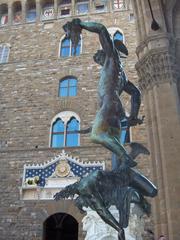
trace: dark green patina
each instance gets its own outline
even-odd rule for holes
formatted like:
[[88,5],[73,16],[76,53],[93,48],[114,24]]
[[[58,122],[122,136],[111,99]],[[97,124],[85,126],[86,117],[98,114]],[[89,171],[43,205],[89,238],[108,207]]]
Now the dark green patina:
[[[79,209],[83,212],[83,206],[90,207],[99,214],[104,221],[118,231],[120,240],[125,240],[124,228],[128,226],[130,203],[133,202],[139,204],[148,215],[150,212],[150,206],[143,196],[155,197],[157,194],[157,189],[147,178],[133,168],[137,164],[134,159],[141,153],[145,154],[149,154],[148,150],[139,143],[130,143],[131,151],[129,154],[119,140],[121,130],[120,121],[126,117],[129,126],[133,126],[137,124],[141,124],[144,120],[138,118],[138,114],[141,101],[141,95],[139,91],[127,78],[121,63],[121,54],[128,55],[128,51],[124,44],[120,41],[111,39],[111,38],[105,26],[99,23],[91,22],[83,22],[79,19],[75,19],[63,26],[68,38],[70,38],[75,49],[79,41],[82,29],[98,34],[102,49],[97,51],[93,58],[95,62],[102,66],[98,88],[99,100],[99,109],[96,115],[91,131],[91,140],[95,143],[101,144],[115,154],[116,162],[116,168],[111,171],[97,171],[90,174],[76,183],[66,187],[65,189],[55,195],[56,201],[63,198],[74,197],[75,193],[79,196],[74,200]],[[131,95],[131,109],[130,116],[126,116],[121,102],[119,97],[123,91]],[[115,205],[119,212],[119,221],[116,220],[109,210],[110,205]]]

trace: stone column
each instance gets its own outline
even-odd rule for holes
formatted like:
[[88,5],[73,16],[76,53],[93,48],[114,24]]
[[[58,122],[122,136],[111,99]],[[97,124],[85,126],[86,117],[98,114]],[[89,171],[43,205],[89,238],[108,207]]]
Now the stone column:
[[151,152],[153,174],[158,186],[159,192],[158,196],[155,200],[155,207],[154,211],[156,228],[156,235],[164,234],[173,240],[179,240],[180,210],[178,204],[180,201],[179,190],[180,192],[180,181],[179,174],[180,170],[179,155],[180,131],[180,117],[178,108],[179,106],[179,101],[175,79],[173,80],[173,73],[170,65],[174,63],[171,62],[171,57],[168,52],[157,52],[150,55],[150,54],[144,62],[140,61],[137,66],[137,68],[142,80],[140,81],[141,89],[143,89],[146,108],[149,134],[149,140]]
[[150,9],[147,0],[134,0],[134,8],[137,20],[138,34],[138,42],[137,53],[139,61],[136,65],[139,77],[139,84],[144,96],[144,104],[146,108],[146,118],[149,137],[149,143],[151,155],[152,171],[153,180],[157,185],[159,191],[158,195],[154,200],[153,216],[155,225],[155,236],[157,239],[160,235],[164,235],[171,240],[179,240],[180,218],[180,210],[179,205],[180,201],[180,197],[179,193],[180,189],[180,179],[179,175],[180,169],[180,106],[177,90],[177,77],[173,39],[167,32],[166,22],[162,11],[162,7],[158,1],[151,0],[154,16],[160,27],[158,31],[153,31],[151,28],[152,17],[150,13]]
[[9,2],[8,7],[8,25],[12,25],[12,23],[13,19],[12,21],[13,17],[12,4],[13,3]]
[[113,3],[114,5],[113,0],[110,1],[108,1],[107,6],[108,7],[108,11],[112,12],[114,9]]
[[72,0],[71,8],[72,6],[71,10],[72,8],[72,16],[76,15],[76,7],[75,0]]
[[58,15],[58,0],[54,0],[54,18],[56,19]]
[[36,17],[37,21],[40,21],[41,11],[41,7],[40,0],[37,0],[36,3]]
[[25,23],[26,21],[26,1],[22,1],[22,23]]
[[89,11],[91,14],[94,10],[94,2],[95,1],[91,0],[89,2]]

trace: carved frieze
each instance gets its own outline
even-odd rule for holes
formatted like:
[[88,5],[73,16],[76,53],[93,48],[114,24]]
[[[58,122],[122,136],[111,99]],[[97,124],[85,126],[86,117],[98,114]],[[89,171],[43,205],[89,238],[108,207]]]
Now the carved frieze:
[[146,55],[141,59],[139,61],[136,65],[136,67],[139,77],[139,86],[142,91],[146,91],[149,89],[153,88],[153,86],[169,82],[171,83],[176,81],[177,77],[177,73],[175,61],[175,57],[166,50],[162,49],[158,50],[152,50]]
[[53,199],[53,196],[61,189],[62,189],[68,185],[73,184],[81,178],[89,174],[90,172],[98,170],[103,170],[105,167],[105,163],[97,161],[95,162],[84,162],[77,158],[70,156],[63,150],[59,155],[47,162],[40,164],[36,164],[24,165],[23,177],[22,182],[22,186],[20,189],[21,198],[24,200],[36,200],[38,199],[49,200]]

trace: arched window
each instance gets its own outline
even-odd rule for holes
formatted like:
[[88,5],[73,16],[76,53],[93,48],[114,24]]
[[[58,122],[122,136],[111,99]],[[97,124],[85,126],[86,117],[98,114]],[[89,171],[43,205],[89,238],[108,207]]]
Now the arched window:
[[63,57],[76,56],[80,55],[81,52],[82,38],[80,40],[77,47],[76,48],[76,53],[74,47],[72,47],[72,43],[71,40],[65,37],[61,42],[60,47],[60,57]]
[[34,22],[36,19],[36,4],[35,0],[28,0],[26,4],[27,4],[26,7],[26,21],[29,22]]
[[68,146],[66,147],[72,147],[79,146],[79,135],[76,131],[80,129],[80,120],[77,114],[73,112],[69,111],[65,111],[60,113],[53,119],[51,129],[51,147],[55,148]]
[[113,37],[114,40],[119,40],[123,42],[124,42],[124,38],[123,34],[119,31],[116,31]]
[[120,40],[124,43],[125,42],[125,38],[122,30],[116,27],[112,27],[108,28],[108,31],[110,35],[113,39],[114,40]]
[[43,224],[43,240],[50,240],[54,239],[65,240],[78,240],[78,223],[76,219],[72,216],[66,213],[55,213],[47,218]]
[[67,124],[66,133],[65,145],[68,146],[78,146],[78,133],[74,132],[78,130],[79,130],[79,121],[74,117],[72,117],[68,122]]
[[66,77],[66,78],[60,81],[59,86],[59,94],[57,94],[61,97],[63,97],[76,96],[77,94],[77,79],[73,77]]
[[64,123],[61,119],[57,119],[53,124],[52,131],[52,147],[63,147],[64,145]]
[[13,23],[16,24],[21,23],[22,19],[22,8],[21,3],[19,0],[18,2],[14,2],[13,5]]
[[6,4],[1,4],[0,7],[0,23],[1,27],[2,25],[6,25],[8,22],[8,5]]
[[10,50],[8,45],[7,45],[3,44],[5,45],[0,45],[0,64],[7,63],[8,62],[9,54],[9,50]]

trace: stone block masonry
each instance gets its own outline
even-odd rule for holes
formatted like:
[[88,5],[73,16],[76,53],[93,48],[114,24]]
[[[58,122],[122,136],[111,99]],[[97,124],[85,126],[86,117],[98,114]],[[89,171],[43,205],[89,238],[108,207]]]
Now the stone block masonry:
[[[50,201],[41,201],[33,202],[20,200],[20,193],[19,188],[22,183],[23,164],[42,163],[49,160],[59,153],[63,149],[54,149],[50,147],[50,134],[51,122],[54,116],[62,111],[72,111],[78,114],[81,120],[80,124],[82,129],[90,126],[95,116],[97,109],[97,87],[100,68],[93,61],[93,55],[100,47],[98,37],[87,32],[82,32],[83,43],[82,46],[82,52],[81,56],[62,58],[59,57],[60,40],[63,38],[64,34],[62,27],[66,22],[73,19],[70,17],[46,22],[40,22],[5,26],[0,28],[0,44],[6,43],[10,44],[10,52],[8,64],[0,64],[0,176],[1,180],[0,189],[1,194],[0,225],[0,240],[22,240],[26,238],[33,240],[38,240],[42,239],[43,227],[43,222],[51,215],[60,211],[69,213],[75,217],[79,224],[79,239],[84,240],[84,235],[81,226],[81,221],[83,217],[70,201],[62,202],[58,204]],[[125,43],[129,51],[129,55],[125,63],[125,69],[130,81],[137,83],[138,78],[134,67],[137,60],[135,52],[136,42],[136,38],[134,22],[129,21],[129,17],[130,11],[123,11],[96,13],[80,16],[82,20],[87,21],[91,20],[101,22],[107,27],[115,27],[121,31],[125,37]],[[84,161],[102,161],[106,160],[106,168],[109,169],[111,165],[111,153],[100,146],[90,142],[89,135],[82,135],[80,139],[80,147],[64,149],[69,154],[78,157]],[[77,96],[73,97],[63,98],[58,97],[59,81],[66,76],[75,76],[78,80],[78,87]],[[132,140],[147,144],[147,136],[144,124],[131,129]],[[148,159],[140,157],[138,167],[148,176],[151,174]],[[125,103],[128,107],[130,103],[129,97],[125,96]],[[141,116],[144,110],[142,105]]]

